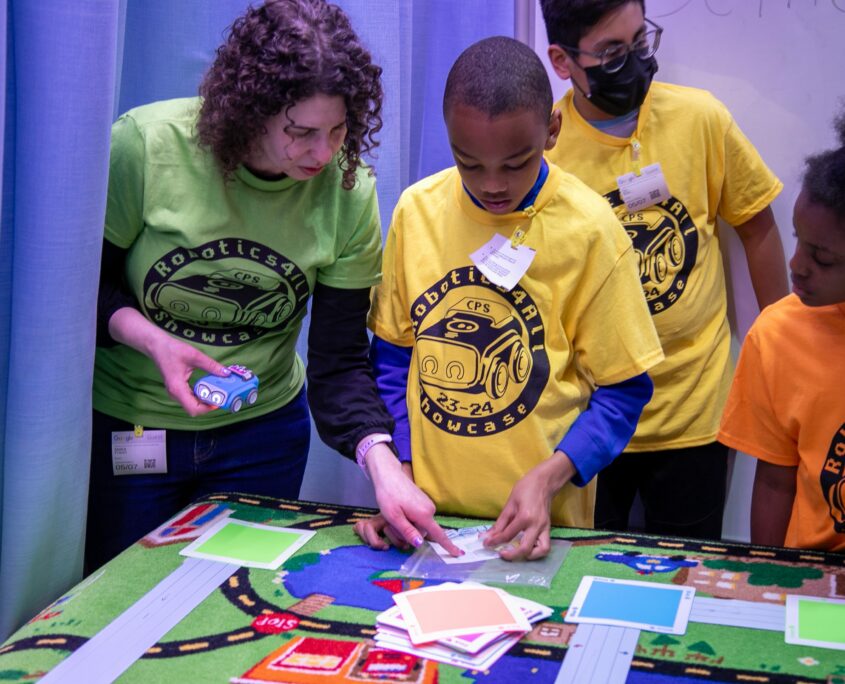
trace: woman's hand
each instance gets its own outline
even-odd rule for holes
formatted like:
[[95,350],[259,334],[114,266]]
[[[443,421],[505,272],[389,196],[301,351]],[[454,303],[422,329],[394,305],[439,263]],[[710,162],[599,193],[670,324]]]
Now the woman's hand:
[[189,383],[190,375],[197,369],[220,376],[226,376],[231,372],[224,366],[192,346],[172,336],[149,321],[138,310],[126,307],[115,312],[109,321],[109,331],[113,339],[135,349],[150,358],[156,365],[163,379],[164,385],[170,396],[181,405],[188,414],[194,416],[204,414],[216,408],[200,401],[194,395]]
[[375,444],[367,454],[367,468],[374,485],[376,497],[387,537],[395,546],[397,540],[415,547],[421,546],[425,538],[441,545],[453,556],[463,555],[461,550],[451,542],[446,533],[433,518],[436,511],[433,501],[413,482],[413,473],[410,463],[401,464],[386,444]]
[[494,524],[485,536],[484,544],[490,548],[509,543],[514,543],[499,551],[504,560],[532,560],[544,557],[549,553],[551,546],[551,522],[550,515],[551,501],[557,493],[576,472],[571,460],[561,451],[556,451],[552,457],[534,467],[515,484],[502,511]]

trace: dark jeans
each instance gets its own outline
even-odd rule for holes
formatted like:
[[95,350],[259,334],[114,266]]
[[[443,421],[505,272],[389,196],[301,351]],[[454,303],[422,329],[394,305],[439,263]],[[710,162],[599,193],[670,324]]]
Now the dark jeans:
[[723,513],[726,495],[728,448],[717,441],[703,446],[663,451],[622,454],[598,475],[595,528],[625,531],[629,530],[629,516],[636,494],[640,494],[645,513],[645,532],[657,534],[717,540],[721,538]]
[[167,474],[155,474],[114,476],[112,470],[111,433],[115,431],[132,431],[133,425],[95,411],[93,415],[92,455],[85,556],[86,573],[94,570],[198,498],[217,492],[236,492],[282,498],[297,499],[303,479],[310,442],[310,418],[304,388],[290,403],[271,413],[220,428],[197,431],[166,430]]

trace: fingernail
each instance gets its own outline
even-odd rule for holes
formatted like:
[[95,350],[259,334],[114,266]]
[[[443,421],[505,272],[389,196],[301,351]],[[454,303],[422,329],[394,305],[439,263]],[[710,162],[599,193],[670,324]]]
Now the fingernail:
[[230,375],[231,374],[231,370],[227,367],[223,367],[221,370],[222,374],[226,376]]
[[414,547],[418,547],[422,545],[423,541],[422,537],[418,536],[416,536],[412,541],[412,543]]

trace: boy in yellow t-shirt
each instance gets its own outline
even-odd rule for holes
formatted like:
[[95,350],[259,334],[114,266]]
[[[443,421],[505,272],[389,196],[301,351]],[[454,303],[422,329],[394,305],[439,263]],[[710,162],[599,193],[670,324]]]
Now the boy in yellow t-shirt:
[[793,221],[798,244],[791,260],[793,294],[764,309],[746,336],[719,433],[719,440],[758,458],[753,491],[751,514],[751,539],[753,543],[845,552],[845,396],[842,391],[842,379],[845,375],[845,223],[845,111],[837,122],[841,147],[808,158],[801,192],[794,206]]
[[627,448],[598,478],[595,526],[610,529],[628,529],[631,504],[639,493],[645,509],[645,530],[652,533],[720,539],[726,489],[728,448],[715,441],[719,419],[730,384],[732,369],[725,278],[717,228],[717,217],[734,226],[744,248],[757,301],[761,308],[786,294],[785,258],[770,204],[782,187],[722,104],[706,91],[653,81],[662,28],[646,17],[643,0],[540,0],[550,44],[549,58],[558,76],[571,80],[573,88],[556,104],[563,116],[562,132],[548,158],[606,197],[631,239],[639,262],[641,284],[667,359],[650,372],[655,392]]
[[534,52],[514,39],[498,37],[476,43],[459,56],[449,75],[444,98],[444,116],[456,165],[408,187],[398,202],[385,245],[383,282],[376,290],[369,320],[374,336],[372,354],[380,392],[399,425],[393,434],[403,467],[384,450],[370,452],[366,460],[383,516],[357,525],[357,531],[371,546],[386,547],[381,530],[395,543],[419,544],[434,512],[497,519],[486,540],[492,546],[521,536],[517,547],[501,552],[504,558],[537,558],[549,552],[550,525],[592,526],[595,475],[625,446],[652,391],[646,371],[664,357],[641,292],[631,243],[606,201],[574,177],[545,162],[542,153],[553,145],[560,128],[560,113],[550,114],[553,96],[546,72]]

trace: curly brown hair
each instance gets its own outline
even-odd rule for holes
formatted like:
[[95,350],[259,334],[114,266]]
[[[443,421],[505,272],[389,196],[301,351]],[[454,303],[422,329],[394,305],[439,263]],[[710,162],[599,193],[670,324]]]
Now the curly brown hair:
[[226,42],[217,49],[216,58],[200,85],[202,103],[197,124],[200,145],[209,148],[228,178],[247,157],[266,130],[265,121],[303,100],[317,94],[343,97],[347,111],[347,134],[338,161],[343,177],[342,185],[347,190],[354,187],[356,170],[362,164],[361,156],[379,145],[373,136],[382,128],[381,110],[383,95],[380,78],[382,73],[351,27],[348,17],[340,8],[323,0],[268,0],[261,7],[250,7],[230,27]]

